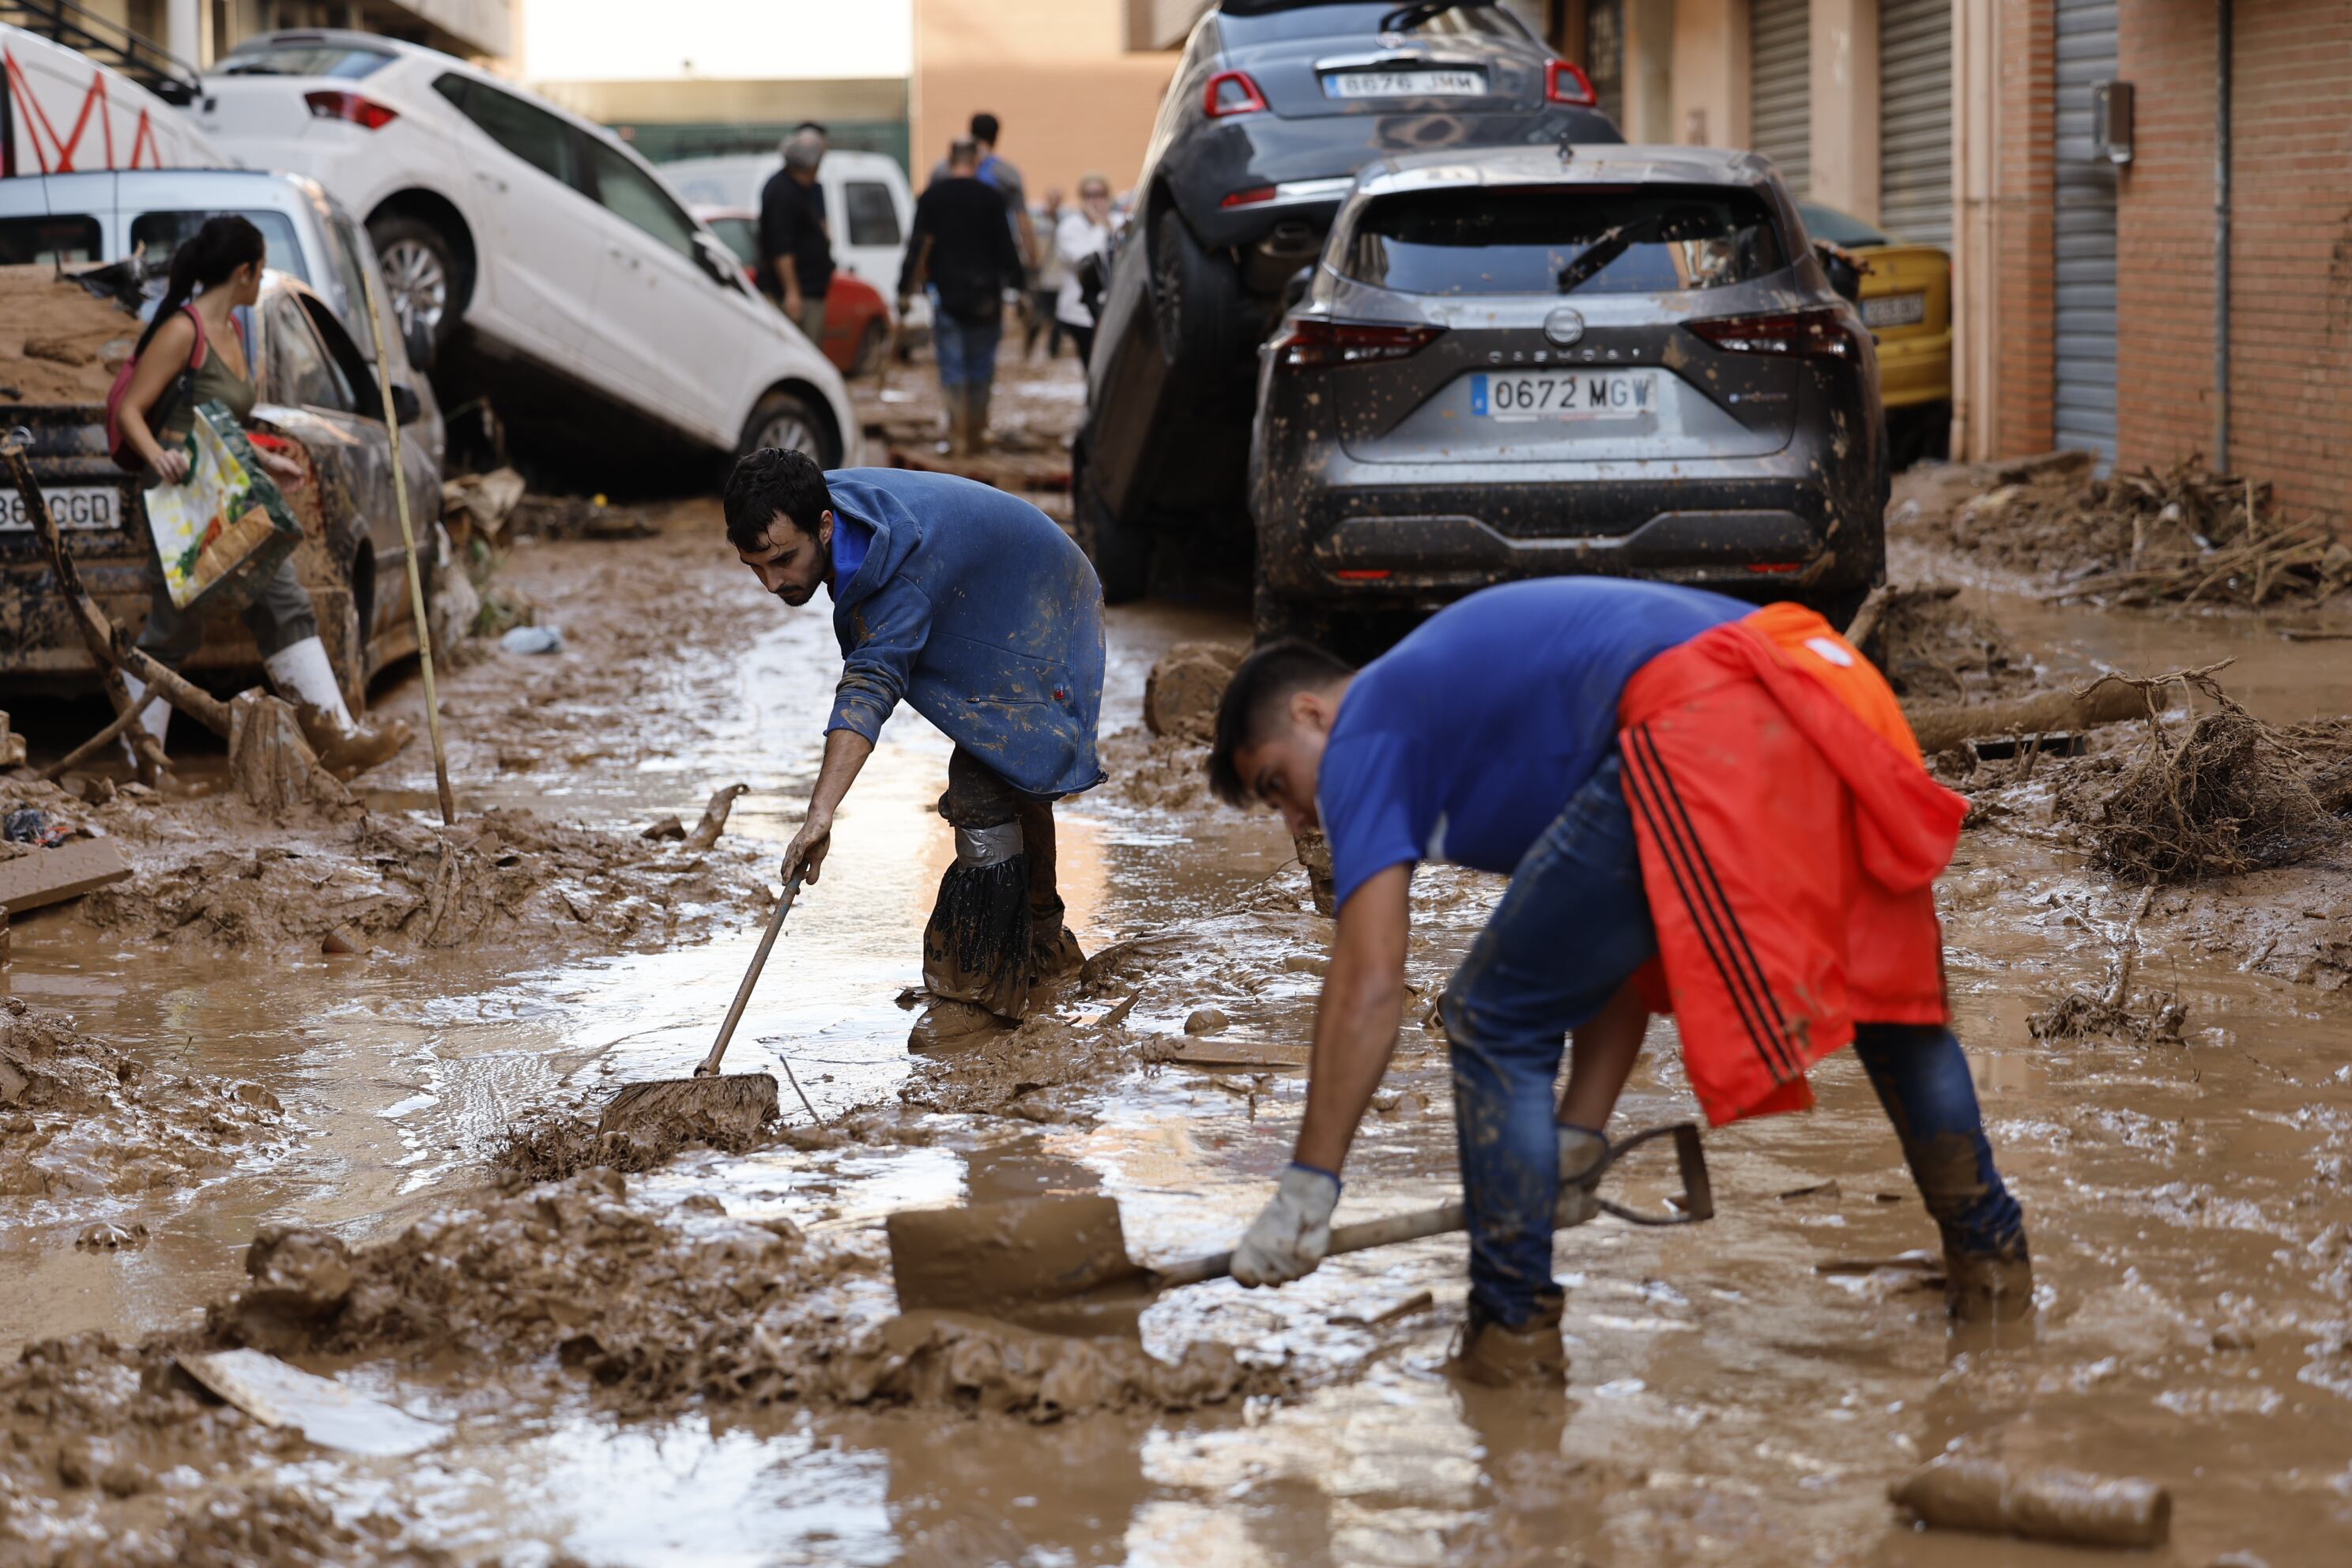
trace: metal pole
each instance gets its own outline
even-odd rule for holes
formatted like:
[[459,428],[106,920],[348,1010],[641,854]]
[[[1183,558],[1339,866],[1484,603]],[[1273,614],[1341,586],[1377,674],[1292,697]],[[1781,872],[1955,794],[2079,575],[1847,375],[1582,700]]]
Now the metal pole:
[[416,630],[440,810],[445,826],[455,825],[456,815],[438,710],[431,636],[403,461],[400,421],[394,403],[383,325],[380,268],[366,266],[367,303],[374,345],[383,416],[388,429],[397,511],[405,549],[406,573]]
[[2217,11],[2216,68],[2216,187],[2214,350],[2215,408],[2213,470],[2226,473],[2230,470],[2231,437],[2231,235],[2233,0],[2219,0]]

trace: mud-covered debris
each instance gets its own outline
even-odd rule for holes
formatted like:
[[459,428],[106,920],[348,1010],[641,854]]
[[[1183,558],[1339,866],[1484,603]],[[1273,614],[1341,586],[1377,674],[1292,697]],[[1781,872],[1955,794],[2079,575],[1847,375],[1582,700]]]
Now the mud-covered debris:
[[2088,462],[2048,464],[1962,504],[1949,518],[1950,543],[1965,552],[2046,579],[2068,596],[2098,596],[2118,604],[2220,602],[2258,605],[2284,598],[2326,599],[2352,579],[2352,553],[2339,546],[2322,519],[2284,519],[2277,511],[2269,485],[2210,471],[2193,455],[2160,473],[2152,468],[2098,479]]
[[1211,642],[1179,643],[1153,666],[1147,678],[1143,701],[1144,722],[1150,734],[1204,743],[1211,739],[1216,710],[1225,687],[1248,649],[1236,645]]
[[64,1018],[35,1012],[20,998],[0,996],[0,1198],[128,1194],[174,1188],[245,1158],[281,1152],[290,1138],[276,1098],[259,1087],[206,1076],[176,1076],[150,1071],[133,1058],[71,1027]]
[[1231,1019],[1223,1010],[1213,1006],[1205,1006],[1194,1010],[1186,1016],[1182,1026],[1185,1034],[1196,1036],[1214,1034],[1230,1026]]
[[2172,1499],[2161,1484],[2137,1478],[2111,1478],[2063,1469],[2013,1466],[1996,1458],[1947,1454],[1889,1486],[1889,1498],[1927,1526],[2104,1547],[2153,1549],[2163,1545],[2168,1538]]
[[1047,1124],[1083,1120],[1088,1087],[1101,1085],[1128,1060],[1119,1035],[1105,1028],[1078,1026],[1054,1016],[1039,1015],[1013,1030],[996,1032],[949,1051],[925,1057],[899,1094],[906,1105],[929,1110],[1007,1115]]
[[510,952],[658,947],[697,933],[748,904],[757,885],[748,856],[679,858],[635,836],[559,826],[528,812],[500,808],[442,827],[371,813],[348,823],[328,823],[293,841],[214,848],[175,864],[149,864],[130,880],[84,899],[83,916],[101,930],[182,946],[219,951],[322,950],[327,939],[409,951],[500,945]]
[[603,497],[524,495],[511,506],[504,521],[508,533],[548,539],[631,539],[653,537],[661,531],[656,512],[646,506],[613,504]]
[[149,1234],[145,1224],[138,1222],[124,1223],[100,1221],[86,1226],[78,1237],[75,1245],[79,1249],[112,1251],[137,1248],[145,1245]]
[[2294,864],[2345,842],[2349,832],[2345,819],[2325,807],[2308,779],[2332,772],[2228,696],[2209,671],[2197,669],[2136,683],[2151,691],[2184,680],[2212,705],[2181,734],[2166,726],[2151,709],[2145,741],[2105,788],[2092,770],[2077,770],[2058,796],[2058,814],[2082,826],[2099,868],[2136,882],[2168,883]]
[[2172,993],[2152,993],[2140,1009],[2111,1003],[2103,996],[2074,990],[2060,997],[2049,1007],[2028,1015],[2028,1031],[2038,1039],[2107,1037],[2143,1042],[2158,1040],[2179,1041],[2187,1020],[2186,1007]]
[[608,1131],[601,1130],[597,1115],[558,1113],[529,1118],[509,1128],[490,1153],[490,1163],[508,1176],[524,1182],[561,1181],[584,1171],[602,1169],[634,1173],[656,1168],[688,1148],[709,1147],[740,1154],[771,1141],[768,1133],[733,1118],[715,1118],[687,1113],[670,1115]]
[[1870,632],[1856,645],[1882,669],[1897,696],[1908,702],[1951,702],[2021,695],[2036,688],[2034,662],[1994,623],[1960,604],[1957,586],[1931,584],[1886,587]]

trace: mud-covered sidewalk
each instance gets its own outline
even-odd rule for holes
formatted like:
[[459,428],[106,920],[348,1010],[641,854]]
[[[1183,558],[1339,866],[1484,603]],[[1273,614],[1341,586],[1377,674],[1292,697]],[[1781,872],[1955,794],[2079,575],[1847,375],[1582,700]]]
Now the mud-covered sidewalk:
[[[2235,660],[2211,678],[2261,731],[2221,735],[2310,798],[2293,835],[2230,839],[2248,867],[2147,869],[2102,847],[2133,768],[2179,752],[2220,701],[2054,742],[1951,749],[1935,765],[1979,805],[1942,892],[1955,1002],[2004,1170],[2026,1204],[2040,1283],[2035,1321],[1991,1337],[1956,1336],[1933,1280],[1934,1235],[1858,1067],[1825,1064],[1817,1110],[1711,1135],[1717,1218],[1667,1233],[1600,1221],[1560,1240],[1572,1367],[1566,1405],[1457,1387],[1437,1370],[1462,1307],[1458,1237],[1343,1258],[1279,1293],[1206,1285],[1154,1305],[1139,1342],[1055,1341],[958,1318],[896,1318],[878,1219],[905,1205],[1095,1190],[1118,1197],[1137,1252],[1166,1258],[1229,1246],[1286,1159],[1328,924],[1276,826],[1207,801],[1195,742],[1140,730],[1145,673],[1175,643],[1243,638],[1241,616],[1154,607],[1111,611],[1106,786],[1068,807],[1061,873],[1089,968],[1022,1031],[950,1058],[906,1053],[920,925],[952,842],[935,813],[947,743],[903,711],[843,810],[824,880],[798,904],[734,1047],[735,1066],[793,1069],[812,1100],[749,1147],[629,1150],[567,1137],[618,1083],[680,1074],[701,1054],[746,961],[813,769],[837,659],[823,610],[787,614],[731,562],[711,502],[667,508],[654,537],[516,545],[500,578],[565,632],[561,654],[487,654],[444,684],[465,842],[436,828],[422,745],[373,781],[365,814],[226,844],[194,802],[78,805],[134,853],[143,894],[17,923],[0,1045],[0,1321],[16,1363],[0,1375],[0,1562],[2058,1563],[2062,1549],[1911,1531],[1885,1499],[1887,1482],[1948,1447],[2159,1480],[2174,1493],[2173,1563],[2315,1563],[2352,1528],[2352,863],[2331,768],[2342,670],[2335,609],[2312,593],[2257,610],[2063,603],[2003,560],[1954,544],[1948,519],[1999,477],[1941,471],[1898,491],[1894,576],[1915,593],[1881,650],[1910,696],[1969,701]],[[1456,1188],[1447,1072],[1427,1007],[1499,891],[1497,879],[1438,869],[1416,878],[1411,1005],[1394,1070],[1351,1160],[1343,1220],[1420,1207]],[[172,1357],[239,1343],[271,1350],[446,1428],[422,1454],[373,1458],[325,1450],[201,1398]],[[425,940],[401,845],[434,843],[495,895],[467,941]],[[1669,1026],[1657,1026],[1622,1114],[1628,1126],[1689,1114]],[[335,955],[292,910],[332,897],[343,868],[367,942]],[[642,834],[748,784],[715,850]],[[252,856],[250,903],[168,894],[216,855]],[[1664,1161],[1625,1193],[1654,1206],[1673,1174]]]

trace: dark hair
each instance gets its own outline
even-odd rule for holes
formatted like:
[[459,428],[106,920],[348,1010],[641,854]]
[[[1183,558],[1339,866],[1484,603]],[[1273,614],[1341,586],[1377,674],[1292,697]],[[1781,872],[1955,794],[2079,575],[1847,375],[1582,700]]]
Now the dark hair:
[[267,253],[266,242],[259,229],[245,216],[219,214],[209,218],[174,251],[169,266],[167,289],[138,342],[135,354],[143,354],[156,332],[188,303],[199,287],[211,288],[225,282],[241,267],[264,263]]
[[999,138],[1002,124],[994,114],[984,111],[973,114],[970,122],[971,136],[978,142],[992,145]]
[[1251,653],[1234,670],[1220,700],[1207,766],[1212,791],[1228,805],[1239,806],[1250,802],[1250,786],[1239,775],[1234,760],[1235,751],[1263,740],[1276,707],[1298,690],[1322,688],[1353,675],[1355,668],[1323,649],[1296,637],[1276,641]]
[[780,513],[812,539],[817,535],[821,515],[834,506],[823,468],[804,452],[777,448],[762,448],[745,455],[736,462],[724,489],[723,509],[728,539],[739,551],[756,552],[768,546],[771,526]]
[[821,122],[811,121],[805,121],[793,127],[795,132],[813,132],[821,137],[828,136],[826,127]]

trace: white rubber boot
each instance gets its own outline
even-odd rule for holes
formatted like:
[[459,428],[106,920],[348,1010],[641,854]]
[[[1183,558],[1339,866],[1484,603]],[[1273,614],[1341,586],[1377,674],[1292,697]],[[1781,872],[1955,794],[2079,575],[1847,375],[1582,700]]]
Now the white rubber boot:
[[321,639],[313,636],[266,658],[265,666],[271,679],[295,704],[306,736],[324,766],[346,780],[397,753],[413,737],[407,725],[394,719],[370,725],[356,722],[351,714]]
[[[154,739],[160,751],[164,743],[173,711],[170,701],[159,698],[141,714],[138,725]],[[147,695],[147,687],[136,678],[126,674],[122,678],[131,703],[136,707]],[[135,765],[137,758],[127,736],[120,743]]]

